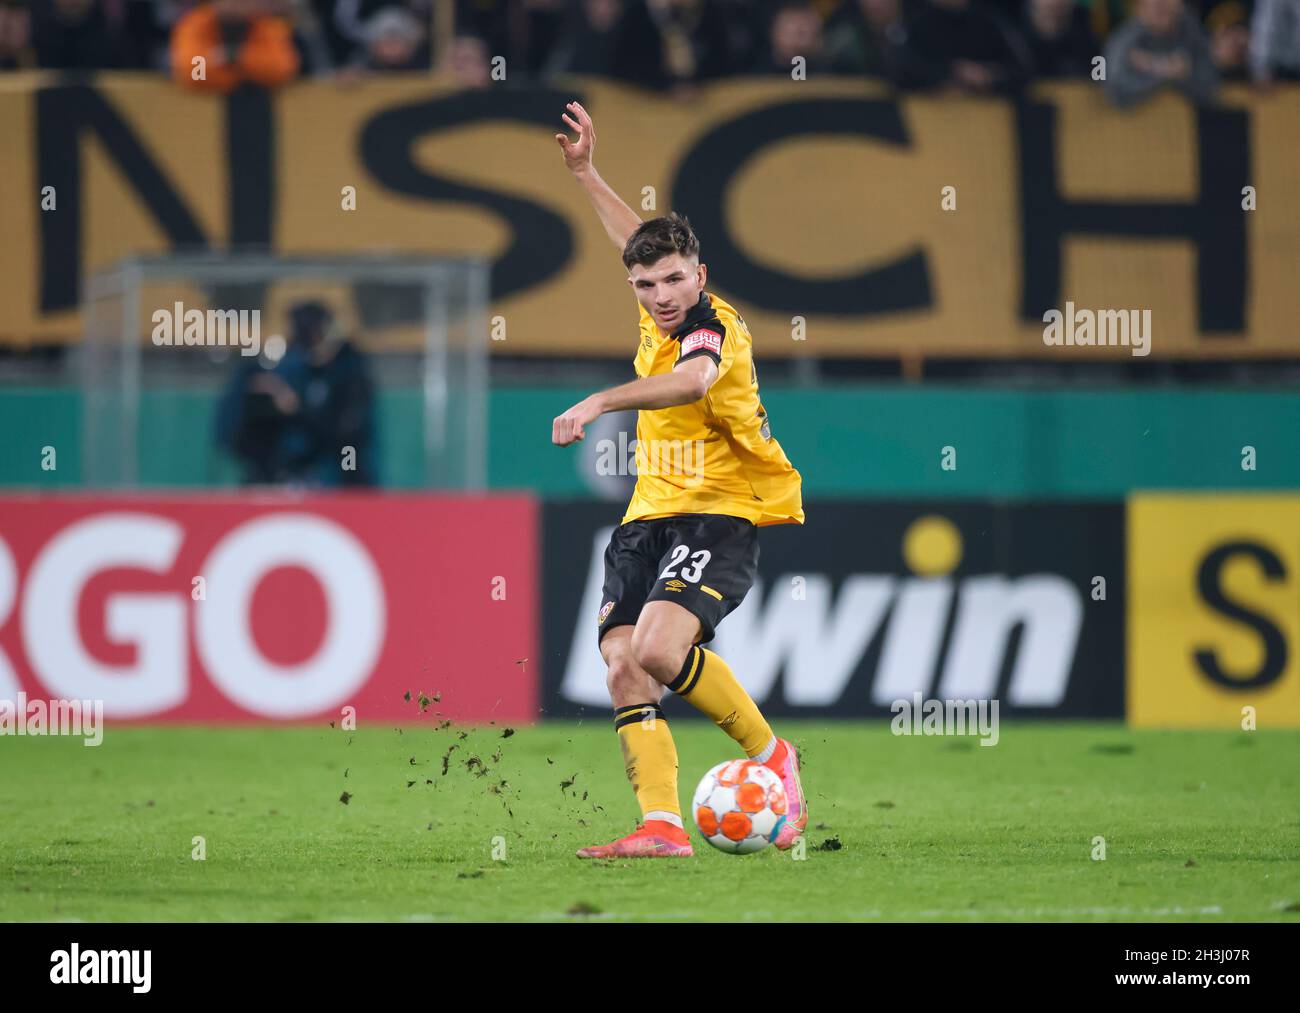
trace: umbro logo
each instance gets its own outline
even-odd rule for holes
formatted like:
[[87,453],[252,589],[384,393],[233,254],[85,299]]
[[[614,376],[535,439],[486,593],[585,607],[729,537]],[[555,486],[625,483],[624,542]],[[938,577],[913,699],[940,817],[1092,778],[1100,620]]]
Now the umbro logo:
[[688,586],[682,581],[677,579],[673,579],[665,582],[665,586],[669,591],[679,592]]

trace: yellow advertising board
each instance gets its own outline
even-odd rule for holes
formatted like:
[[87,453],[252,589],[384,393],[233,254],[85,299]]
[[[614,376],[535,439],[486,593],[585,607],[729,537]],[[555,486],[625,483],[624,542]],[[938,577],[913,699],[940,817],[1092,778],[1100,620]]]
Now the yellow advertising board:
[[270,95],[196,96],[148,75],[108,75],[76,85],[42,74],[10,74],[0,84],[0,165],[5,243],[0,254],[0,341],[16,345],[79,339],[78,296],[87,274],[130,254],[185,248],[260,248],[285,253],[479,254],[492,259],[495,352],[630,356],[637,332],[635,307],[618,254],[565,170],[554,139],[565,100],[581,97],[598,124],[596,163],[604,176],[644,218],[675,208],[692,217],[714,289],[743,310],[762,356],[1132,357],[1135,347],[1044,343],[1045,313],[1071,311],[1066,333],[1084,338],[1078,314],[1149,313],[1149,354],[1159,359],[1300,356],[1294,325],[1300,309],[1300,87],[1260,98],[1229,88],[1220,108],[1197,110],[1172,94],[1121,113],[1090,83],[1040,85],[1025,102],[897,94],[865,81],[755,79],[713,83],[688,104],[602,81],[576,78],[564,86],[454,91],[425,77],[403,76],[351,85],[309,80]]
[[1300,495],[1194,495],[1138,494],[1129,500],[1127,531],[1127,716],[1134,727],[1183,727],[1256,728],[1300,727]]

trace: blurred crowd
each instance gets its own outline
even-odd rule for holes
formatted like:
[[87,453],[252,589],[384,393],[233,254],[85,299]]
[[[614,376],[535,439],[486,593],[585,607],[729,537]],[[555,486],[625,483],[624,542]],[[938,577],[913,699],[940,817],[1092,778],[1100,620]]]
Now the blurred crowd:
[[442,73],[466,87],[524,86],[568,73],[606,76],[640,87],[686,95],[701,81],[746,75],[855,75],[879,78],[901,88],[1007,93],[1036,78],[1102,79],[1117,104],[1129,105],[1166,86],[1199,101],[1211,101],[1222,79],[1250,80],[1265,89],[1276,80],[1300,78],[1300,0],[0,0],[0,69],[49,68],[69,70],[132,69],[169,73],[181,86],[228,92],[245,83],[272,88],[304,76],[335,75],[344,80],[398,70]]

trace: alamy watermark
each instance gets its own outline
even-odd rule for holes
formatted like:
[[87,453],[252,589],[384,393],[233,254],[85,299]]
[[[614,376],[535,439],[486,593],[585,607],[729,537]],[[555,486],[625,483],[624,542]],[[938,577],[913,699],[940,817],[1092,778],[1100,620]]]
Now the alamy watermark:
[[914,693],[912,699],[897,699],[891,705],[891,732],[895,735],[978,735],[981,739],[980,746],[995,746],[999,740],[999,700],[925,699],[919,691]]
[[629,440],[626,432],[620,431],[617,439],[602,439],[596,445],[596,472],[600,476],[627,475],[669,476],[684,478],[686,486],[697,487],[704,482],[705,441],[655,440]]
[[35,736],[55,735],[84,737],[84,746],[99,746],[103,740],[103,700],[28,699],[26,692],[18,692],[16,700],[0,699],[0,735]]
[[1076,309],[1074,303],[1067,301],[1064,310],[1050,309],[1042,315],[1046,325],[1043,332],[1044,344],[1048,346],[1111,346],[1130,347],[1135,358],[1150,355],[1152,334],[1150,310]]
[[256,356],[261,352],[260,310],[185,309],[182,302],[178,301],[170,308],[161,308],[154,311],[151,317],[154,328],[152,335],[153,344],[160,347],[183,346],[238,347],[242,356]]
[[50,956],[50,982],[56,984],[130,984],[133,992],[139,994],[148,993],[151,988],[151,950],[113,950],[83,949],[75,942],[67,949],[54,950]]

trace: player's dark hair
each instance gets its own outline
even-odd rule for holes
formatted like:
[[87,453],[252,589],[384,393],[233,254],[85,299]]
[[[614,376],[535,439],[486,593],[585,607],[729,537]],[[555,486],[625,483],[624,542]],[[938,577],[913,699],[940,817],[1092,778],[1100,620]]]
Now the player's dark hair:
[[684,257],[699,257],[700,246],[688,220],[675,211],[668,215],[649,220],[640,225],[629,238],[624,248],[622,259],[628,269],[635,264],[647,267],[676,252]]

